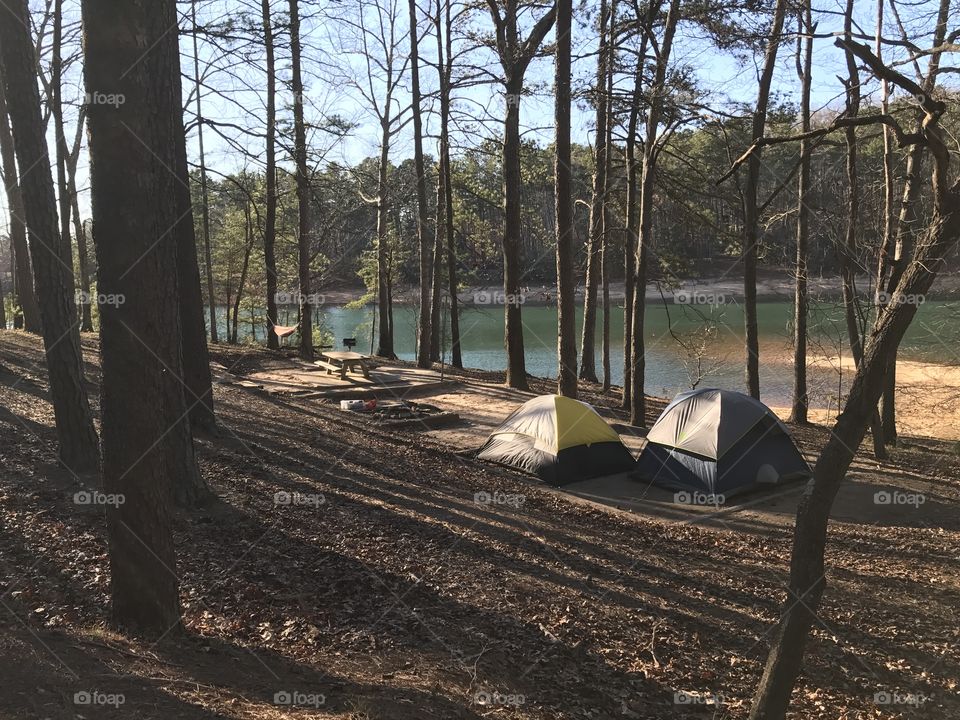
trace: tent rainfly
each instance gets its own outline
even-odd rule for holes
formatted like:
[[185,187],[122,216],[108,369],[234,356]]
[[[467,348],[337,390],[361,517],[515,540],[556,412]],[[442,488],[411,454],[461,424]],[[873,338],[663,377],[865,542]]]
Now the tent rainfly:
[[581,480],[628,471],[634,467],[635,460],[616,432],[587,404],[560,395],[543,395],[530,400],[511,413],[497,429],[493,431],[477,456],[481,459],[516,468],[536,475],[550,485],[562,485]]
[[762,485],[770,485],[810,476],[810,469],[793,442],[786,427],[767,406],[758,400],[738,392],[705,388],[679,394],[666,407],[647,435],[648,442],[638,460],[633,477],[671,489],[729,496]]

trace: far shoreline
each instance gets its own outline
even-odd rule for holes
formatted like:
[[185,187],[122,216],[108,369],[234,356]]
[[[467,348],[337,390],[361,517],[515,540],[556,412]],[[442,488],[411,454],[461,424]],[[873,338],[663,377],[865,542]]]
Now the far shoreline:
[[[645,295],[649,305],[660,304],[665,300],[670,305],[697,305],[702,306],[742,304],[744,296],[742,282],[738,276],[684,279],[678,283],[649,284]],[[482,308],[504,307],[508,300],[501,285],[484,284],[464,288],[458,294],[458,301],[461,305]],[[759,278],[757,286],[757,302],[793,302],[795,291],[793,278],[779,274]],[[341,306],[359,302],[369,292],[362,286],[341,285],[315,290],[318,305]],[[522,286],[518,305],[541,307],[556,305],[556,285],[530,283]],[[808,293],[812,301],[826,302],[842,300],[840,276],[824,277],[813,277],[808,280]],[[924,300],[939,301],[960,300],[960,273],[950,273],[939,276],[935,291],[926,296]],[[393,288],[393,304],[397,306],[417,306],[419,302],[419,285],[405,285]],[[622,306],[625,298],[625,283],[621,280],[609,283],[610,304]],[[580,283],[575,292],[576,302],[583,303],[584,287]],[[858,279],[858,288],[862,291],[870,286],[866,277]],[[375,301],[371,300],[364,305],[371,305]]]

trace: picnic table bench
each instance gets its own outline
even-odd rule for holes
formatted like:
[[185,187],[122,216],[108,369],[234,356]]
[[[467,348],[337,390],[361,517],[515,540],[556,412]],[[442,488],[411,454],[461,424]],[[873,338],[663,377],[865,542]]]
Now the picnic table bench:
[[366,380],[370,378],[369,370],[371,358],[360,353],[349,351],[325,351],[320,354],[321,359],[314,362],[314,364],[325,369],[328,374],[338,373],[341,380],[346,380],[347,372],[355,373],[359,371]]

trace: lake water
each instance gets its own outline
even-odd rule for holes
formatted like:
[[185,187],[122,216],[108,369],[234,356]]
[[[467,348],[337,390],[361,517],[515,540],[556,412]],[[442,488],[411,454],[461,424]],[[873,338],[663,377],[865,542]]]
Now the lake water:
[[[691,386],[691,379],[703,374],[701,385],[743,390],[743,313],[740,304],[696,306],[650,303],[647,310],[647,393],[668,396]],[[761,348],[761,384],[763,400],[773,405],[788,403],[792,388],[792,304],[785,302],[761,302],[758,307]],[[960,302],[929,301],[922,306],[902,345],[900,358],[960,364]],[[504,370],[503,307],[465,305],[461,315],[461,344],[464,366],[488,370]],[[555,377],[557,365],[557,315],[555,306],[523,306],[522,311],[527,372],[538,377]],[[811,309],[809,355],[848,356],[842,309],[838,302],[818,302]],[[338,348],[343,337],[357,337],[357,351],[370,353],[373,307],[354,309],[338,306],[320,307],[318,324]],[[416,309],[408,305],[394,308],[395,350],[403,360],[415,359]],[[623,378],[623,309],[615,306],[611,311],[611,383],[620,386]],[[600,353],[600,320],[598,316],[596,365],[599,378],[602,372]],[[251,323],[241,311],[240,336],[251,335]],[[296,310],[279,316],[280,324],[295,324]],[[837,375],[819,378],[832,389]],[[449,334],[444,337],[445,360],[449,361]],[[257,340],[263,341],[263,321],[257,323]],[[582,319],[582,307],[578,313],[578,329]]]

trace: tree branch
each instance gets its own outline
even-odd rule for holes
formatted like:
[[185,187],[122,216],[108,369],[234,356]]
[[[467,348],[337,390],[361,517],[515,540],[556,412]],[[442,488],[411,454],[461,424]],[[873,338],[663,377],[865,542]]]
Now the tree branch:
[[855,127],[878,124],[884,124],[892,128],[900,147],[921,143],[926,143],[926,138],[920,133],[905,133],[892,115],[880,114],[866,116],[850,117],[838,117],[831,125],[795,135],[779,137],[761,137],[756,141],[735,161],[727,172],[717,180],[717,184],[724,182],[761,147],[823,137],[838,130]]

